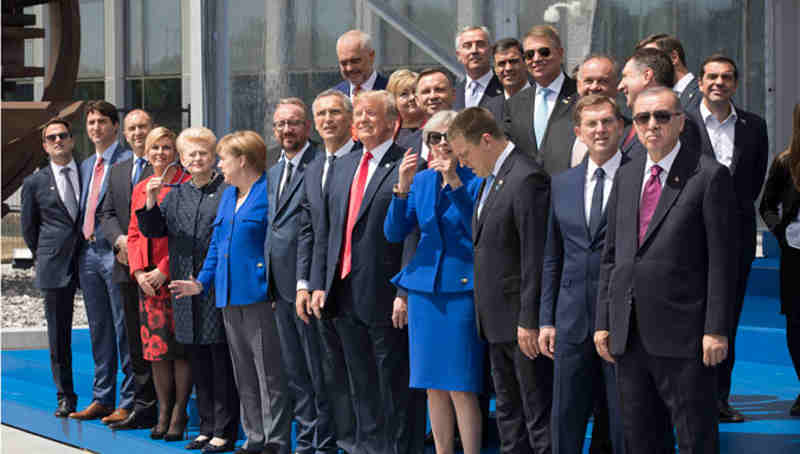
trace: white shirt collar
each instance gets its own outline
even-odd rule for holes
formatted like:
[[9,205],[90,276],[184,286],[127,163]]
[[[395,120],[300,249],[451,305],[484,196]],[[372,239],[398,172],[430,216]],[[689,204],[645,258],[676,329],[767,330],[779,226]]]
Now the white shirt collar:
[[645,169],[645,175],[650,175],[650,168],[656,164],[662,168],[662,174],[664,178],[668,175],[680,148],[681,144],[680,139],[670,152],[657,163],[653,161],[647,152],[647,159]]
[[496,177],[505,161],[516,146],[510,141],[508,141],[507,145],[501,154],[496,161],[493,170],[491,174]]
[[[530,87],[530,81],[526,80],[524,86],[518,91],[516,92],[518,93],[523,90]],[[503,91],[505,99],[509,99],[509,98],[514,95],[510,95],[506,92],[505,88]]]
[[[556,95],[560,94],[565,78],[564,73],[560,72],[557,78],[552,81],[547,87],[548,88],[553,91]],[[537,92],[543,87],[537,83],[536,82]]]
[[[310,142],[307,140],[305,145],[293,158],[288,161],[295,167],[293,168],[297,168],[299,164],[302,159],[304,152],[310,147]],[[281,156],[282,159],[286,160],[287,156],[285,150],[282,149]]]
[[680,94],[684,91],[690,82],[694,79],[694,75],[690,72],[677,81],[673,87],[673,91],[674,91]]
[[[370,76],[365,82],[361,84],[361,92],[367,91],[371,91],[374,85],[377,78],[377,72],[373,70]],[[350,87],[351,98],[355,92],[356,85],[349,81]]]
[[[336,150],[333,154],[336,158],[339,158],[350,152],[355,142],[354,142],[351,137],[347,142]],[[330,153],[327,154],[330,155]]]
[[51,161],[50,162],[51,169],[55,175],[60,175],[61,169],[67,167],[71,169],[72,175],[77,175],[77,166],[75,161],[73,157],[70,162],[63,166]]
[[589,156],[586,175],[587,181],[593,179],[595,171],[598,167],[602,168],[605,173],[605,177],[612,180],[621,163],[622,154],[619,150],[601,166],[598,166],[593,160],[589,154]]
[[469,89],[470,84],[473,80],[477,81],[480,85],[482,89],[486,89],[493,75],[494,75],[490,68],[484,75],[477,79],[472,79],[468,74],[466,77],[466,82],[465,89]]
[[[700,102],[699,110],[704,124],[708,125],[709,118],[713,118],[716,122],[716,118],[710,110],[706,107],[705,102]],[[721,122],[717,121],[718,124],[723,124],[729,121],[735,122],[738,117],[736,110],[733,104],[729,102],[731,111],[729,115],[726,119]]]
[[389,139],[370,150],[368,150],[364,146],[364,152],[368,151],[372,154],[373,158],[372,157],[373,162],[379,164],[385,154],[386,154],[393,143],[393,139],[390,137]]

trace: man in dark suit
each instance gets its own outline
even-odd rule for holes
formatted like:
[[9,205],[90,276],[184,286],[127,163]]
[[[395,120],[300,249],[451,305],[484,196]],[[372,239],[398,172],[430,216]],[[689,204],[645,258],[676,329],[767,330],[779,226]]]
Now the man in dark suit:
[[122,299],[126,331],[134,377],[134,403],[130,413],[121,418],[106,417],[102,420],[113,429],[135,429],[151,427],[156,423],[156,399],[150,363],[143,358],[140,334],[138,285],[130,278],[127,255],[127,235],[131,209],[130,207],[132,188],[140,181],[152,175],[152,167],[148,165],[145,155],[145,138],[153,126],[151,117],[147,112],[137,109],[127,114],[123,122],[123,132],[134,156],[114,166],[110,170],[107,193],[97,215],[100,222],[96,231],[114,246],[115,259],[112,275],[112,279],[118,289]]
[[[575,134],[588,148],[588,157],[578,166],[553,177],[547,242],[544,261],[540,318],[539,347],[543,354],[555,360],[552,430],[554,453],[577,454],[582,452],[587,422],[598,400],[595,424],[601,419],[610,427],[612,452],[624,454],[624,439],[616,391],[616,377],[612,365],[602,360],[596,352],[593,340],[597,283],[606,228],[605,205],[610,194],[617,169],[628,160],[618,149],[624,125],[622,113],[612,98],[599,94],[589,94],[580,98],[575,109]],[[599,450],[595,445],[602,442],[593,435],[591,453]]]
[[549,199],[549,178],[537,163],[506,139],[491,114],[484,108],[467,108],[455,118],[448,130],[448,140],[460,161],[486,180],[481,190],[472,223],[475,275],[474,285],[476,314],[479,334],[488,341],[492,376],[496,394],[496,412],[501,442],[501,453],[550,453],[550,413],[552,398],[552,361],[539,352],[538,338],[542,261],[544,253]]
[[484,26],[466,26],[459,31],[455,38],[456,54],[459,61],[463,66],[467,76],[455,85],[455,98],[453,104],[454,110],[461,110],[467,107],[479,106],[484,107],[491,98],[500,97],[503,92],[503,88],[497,76],[493,73],[490,61],[491,39],[489,29]]
[[[356,452],[396,454],[421,451],[424,433],[417,433],[418,426],[412,423],[424,417],[424,408],[413,398],[408,386],[409,375],[406,301],[389,281],[401,268],[402,245],[388,243],[383,233],[383,224],[398,176],[397,167],[405,151],[391,142],[399,117],[392,95],[384,90],[357,95],[354,109],[355,129],[363,147],[363,153],[350,153],[337,160],[332,174],[328,175],[328,191],[319,229],[315,233],[311,286],[314,290],[312,307],[317,318],[331,317],[342,344],[344,364],[333,365],[341,369],[346,367],[356,413]],[[334,357],[325,360],[342,360]]]
[[756,248],[756,225],[755,202],[763,186],[769,153],[766,123],[761,117],[734,106],[731,100],[737,88],[738,71],[734,60],[719,54],[709,57],[703,62],[700,72],[700,89],[703,94],[702,101],[689,111],[689,116],[699,125],[703,150],[728,168],[732,175],[739,221],[734,223],[738,228],[739,273],[737,280],[737,289],[729,342],[729,355],[718,368],[718,404],[720,411],[719,417],[721,422],[742,422],[744,417],[728,403],[735,357],[735,340],[748,278]]
[[[429,68],[422,71],[417,78],[416,93],[417,101],[424,112],[423,124],[435,114],[440,111],[453,109],[456,92],[453,87],[451,79],[442,68]],[[409,136],[402,142],[396,144],[404,149],[413,148],[420,157],[420,170],[426,168],[429,152],[428,146],[423,141],[422,128]]]
[[297,279],[299,283],[296,298],[297,316],[307,324],[317,324],[324,361],[321,361],[325,397],[329,403],[336,445],[345,452],[355,452],[355,418],[350,393],[349,380],[345,369],[337,366],[345,363],[342,342],[331,319],[316,320],[312,318],[310,289],[307,284],[310,280],[314,242],[314,232],[318,230],[323,212],[324,197],[336,160],[361,148],[361,143],[353,141],[351,137],[353,109],[350,99],[338,90],[330,89],[318,94],[312,106],[316,129],[323,140],[324,154],[309,164],[305,170],[303,210],[299,227],[297,251]]
[[[116,413],[115,418],[125,413],[125,409],[133,408],[134,383],[127,338],[122,296],[112,277],[115,259],[112,243],[98,231],[100,220],[97,214],[101,207],[109,185],[110,168],[117,163],[131,159],[132,153],[121,146],[118,141],[119,119],[116,107],[105,101],[89,101],[85,107],[87,135],[94,146],[94,153],[81,163],[81,230],[86,243],[78,258],[80,283],[83,290],[95,365],[92,403],[82,411],[69,414],[70,418],[82,420],[98,419]],[[120,388],[120,400],[118,408],[114,409],[117,380],[118,361],[124,375]]]
[[666,413],[675,427],[680,453],[719,453],[718,413],[716,402],[716,373],[713,367],[723,361],[727,353],[736,283],[737,262],[730,225],[737,221],[730,172],[712,157],[679,141],[679,136],[685,121],[677,94],[667,87],[655,87],[641,92],[636,98],[633,110],[636,131],[647,152],[632,155],[630,162],[618,170],[608,205],[606,240],[602,258],[594,339],[598,353],[606,360],[617,364],[617,383],[621,401],[627,449],[631,452],[674,452],[673,446],[664,442],[672,436],[670,425],[663,420]]
[[264,250],[271,300],[275,306],[275,314],[283,359],[293,404],[294,416],[297,422],[296,453],[313,453],[334,452],[336,448],[328,402],[325,393],[322,373],[319,337],[316,324],[306,324],[296,315],[295,300],[298,290],[308,290],[308,282],[297,278],[298,235],[302,209],[302,201],[305,197],[305,175],[309,164],[317,158],[317,150],[308,139],[312,123],[306,118],[306,105],[298,98],[286,98],[279,101],[273,116],[273,127],[276,140],[282,147],[280,161],[267,171],[268,188],[269,226],[264,245]]
[[342,34],[337,41],[336,50],[340,72],[344,80],[333,87],[353,99],[359,92],[385,89],[388,82],[387,78],[377,73],[373,68],[375,52],[371,45],[371,37],[362,31],[353,29]]
[[80,173],[73,157],[74,142],[68,122],[56,119],[48,122],[42,130],[43,148],[50,158],[49,164],[37,172],[25,178],[22,190],[22,209],[21,218],[23,237],[35,260],[35,284],[43,293],[52,376],[57,390],[57,407],[54,414],[58,417],[65,417],[76,410],[77,397],[73,384],[71,341],[74,297],[78,281],[77,258],[81,242],[79,220]]
[[531,28],[523,38],[524,59],[535,84],[506,101],[504,111],[504,127],[506,135],[522,150],[537,160],[548,174],[553,175],[569,168],[571,159],[570,151],[574,141],[573,123],[569,111],[569,105],[576,92],[576,82],[562,71],[563,50],[559,36],[553,27],[538,25]]
[[516,38],[506,38],[498,41],[492,46],[492,52],[494,63],[494,71],[503,88],[503,96],[497,96],[490,98],[481,105],[491,112],[499,124],[503,125],[503,110],[505,101],[520,91],[531,86],[531,81],[524,62],[522,45]]
[[683,110],[687,111],[696,106],[701,100],[703,95],[699,88],[699,84],[697,78],[687,69],[685,52],[681,43],[676,37],[666,34],[655,34],[647,37],[639,42],[636,47],[637,50],[641,48],[655,48],[663,51],[668,55],[673,65],[675,72],[675,82],[672,88],[678,93]]

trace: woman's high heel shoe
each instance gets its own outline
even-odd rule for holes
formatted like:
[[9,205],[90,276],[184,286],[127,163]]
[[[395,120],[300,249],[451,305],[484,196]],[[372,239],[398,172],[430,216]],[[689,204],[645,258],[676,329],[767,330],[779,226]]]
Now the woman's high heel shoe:
[[167,433],[163,437],[164,441],[169,441],[167,442],[184,440],[185,433],[188,420],[188,415],[184,414],[181,421],[175,422],[172,423]]

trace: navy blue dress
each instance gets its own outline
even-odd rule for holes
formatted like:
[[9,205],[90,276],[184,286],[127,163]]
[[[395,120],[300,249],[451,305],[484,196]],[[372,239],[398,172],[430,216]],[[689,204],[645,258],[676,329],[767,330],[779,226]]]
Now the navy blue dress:
[[457,171],[463,185],[454,191],[448,186],[442,187],[442,178],[435,170],[425,170],[415,176],[407,199],[393,198],[384,226],[384,233],[389,241],[400,242],[415,226],[420,228],[420,238],[415,255],[409,263],[391,282],[408,291],[409,340],[410,352],[410,386],[415,388],[436,389],[454,391],[481,392],[483,384],[484,343],[477,335],[473,295],[473,259],[471,235],[471,221],[473,209],[482,181],[466,168],[459,168]]

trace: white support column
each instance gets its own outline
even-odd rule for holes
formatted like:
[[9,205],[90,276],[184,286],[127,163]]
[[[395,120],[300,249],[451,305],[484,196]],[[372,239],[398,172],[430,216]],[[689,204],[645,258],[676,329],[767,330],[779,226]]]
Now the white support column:
[[181,16],[182,66],[181,70],[182,76],[182,107],[190,107],[189,126],[204,126],[204,106],[203,79],[204,75],[203,68],[203,35],[202,24],[203,13],[202,2],[189,0],[181,0]]
[[[31,66],[38,67],[42,67],[46,68],[48,64],[48,59],[44,49],[50,49],[50,36],[46,33],[43,39],[32,40],[32,59]],[[32,7],[33,12],[36,16],[36,27],[43,27],[44,24],[49,22],[49,5],[37,5]],[[33,80],[33,101],[41,101],[44,88],[44,77],[35,77]]]
[[125,62],[124,44],[125,40],[125,10],[123,0],[104,0],[104,30],[105,100],[120,108],[125,106],[124,72]]

